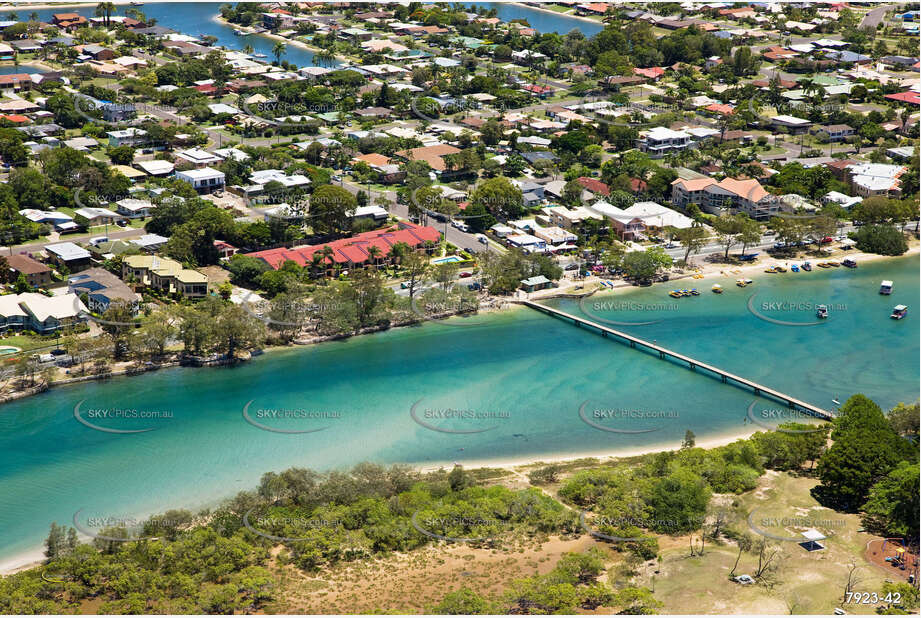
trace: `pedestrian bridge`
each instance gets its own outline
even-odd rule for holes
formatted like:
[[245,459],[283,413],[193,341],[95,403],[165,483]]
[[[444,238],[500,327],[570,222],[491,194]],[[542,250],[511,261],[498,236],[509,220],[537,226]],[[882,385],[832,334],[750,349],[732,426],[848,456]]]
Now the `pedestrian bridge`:
[[685,364],[693,371],[700,369],[719,377],[723,383],[734,383],[739,386],[751,389],[755,395],[769,397],[787,404],[790,408],[802,410],[815,416],[830,420],[835,417],[831,412],[784,393],[703,362],[683,354],[678,353],[640,338],[578,316],[528,300],[521,300],[520,303],[548,315],[573,322],[576,327],[586,327],[597,330],[605,338],[613,337],[633,348],[641,348],[657,354],[663,360],[673,359]]

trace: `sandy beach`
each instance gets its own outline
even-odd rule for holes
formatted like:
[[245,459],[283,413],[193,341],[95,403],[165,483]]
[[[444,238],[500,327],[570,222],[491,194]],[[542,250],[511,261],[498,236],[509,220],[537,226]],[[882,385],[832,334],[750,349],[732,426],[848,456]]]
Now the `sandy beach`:
[[[95,8],[98,4],[85,2],[79,3],[37,3],[35,4],[24,2],[23,3],[7,4],[0,6],[0,11],[22,11],[43,10],[66,9],[89,8]],[[129,5],[131,0],[113,0],[113,4],[118,5]]]
[[599,19],[594,19],[586,16],[582,16],[569,13],[563,13],[533,5],[519,2],[513,2],[511,4],[532,10],[540,11],[558,16],[562,16],[567,18],[598,24],[603,26],[604,22]]
[[[258,36],[281,41],[296,47],[313,52],[322,52],[322,48],[309,45],[301,41],[284,37],[270,32],[262,32],[256,33],[252,27],[243,26],[229,22],[219,15],[216,15],[211,19],[216,23]],[[335,54],[336,58],[347,63],[358,61],[339,54]]]
[[[565,463],[587,458],[596,458],[601,463],[614,460],[661,452],[676,450],[680,449],[680,443],[664,443],[662,444],[633,448],[575,453],[543,455],[535,458],[514,460],[501,458],[459,462],[467,469],[486,468],[497,468],[511,470],[524,467],[555,463]],[[697,447],[708,449],[726,445],[741,439],[745,439],[759,431],[767,431],[763,427],[751,426],[743,431],[735,431],[719,436],[711,437],[695,441]],[[430,472],[453,467],[455,461],[446,461],[439,463],[426,465],[419,468],[422,472]]]
[[[561,454],[541,456],[526,460],[490,459],[464,463],[464,468],[471,469],[487,467],[514,470],[520,467],[571,461],[591,457],[604,461],[678,449],[680,444],[663,444],[637,448],[629,448],[612,451]],[[43,549],[38,548],[0,561],[0,576],[8,575],[40,566],[44,559]],[[765,431],[761,428],[755,427],[741,432],[735,432],[725,435],[698,440],[696,446],[704,448],[713,448],[731,443],[737,440],[747,438],[757,431]],[[452,467],[454,462],[447,461],[437,464],[428,464],[420,466],[407,462],[424,473]]]

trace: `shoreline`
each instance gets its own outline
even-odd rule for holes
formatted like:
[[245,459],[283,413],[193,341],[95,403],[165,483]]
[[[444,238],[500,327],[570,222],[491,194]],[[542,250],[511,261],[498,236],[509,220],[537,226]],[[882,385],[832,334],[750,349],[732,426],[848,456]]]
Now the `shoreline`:
[[[498,468],[516,472],[516,468],[536,466],[544,464],[569,462],[587,458],[598,458],[600,463],[608,463],[604,460],[621,459],[670,451],[679,449],[681,445],[669,445],[665,443],[643,447],[621,449],[614,451],[541,455],[525,460],[478,460],[461,464],[468,470],[481,468]],[[43,548],[38,547],[5,559],[0,559],[0,577],[8,576],[23,571],[38,567],[43,564],[44,552]],[[743,432],[734,432],[697,441],[695,446],[707,449],[729,444],[737,440],[747,438],[758,431],[765,431],[765,428],[754,428]],[[438,464],[423,464],[408,462],[406,464],[423,474],[454,466],[452,461]]]
[[[68,8],[95,8],[98,3],[86,2],[43,3],[32,4],[25,2],[20,4],[16,3],[0,6],[0,12],[8,12],[26,10],[50,10]],[[113,0],[113,4],[118,5],[131,5],[131,0]]]
[[[246,32],[251,36],[261,36],[270,39],[281,41],[292,46],[297,47],[315,54],[324,51],[322,48],[312,46],[301,41],[285,37],[269,32],[262,32],[258,33],[254,32],[252,27],[235,24],[226,20],[219,14],[212,16],[212,21],[226,27],[236,30]],[[353,60],[345,56],[338,54],[334,54],[335,58],[347,64],[351,64]]]
[[[367,329],[347,335],[309,336],[293,339],[290,345],[273,345],[262,348],[261,352],[238,360],[243,363],[268,353],[346,340],[391,330],[423,325],[427,322],[437,322],[463,317],[458,315],[446,315],[414,322],[408,322]],[[615,295],[644,288],[622,282],[613,289],[600,286],[601,277],[593,276],[580,281],[569,280],[565,287],[552,288],[531,294],[528,299],[535,302],[563,298],[573,298],[592,296],[596,294]],[[107,374],[83,376],[52,381],[43,390],[31,392],[13,392],[0,402],[0,412],[3,404],[41,394],[54,388],[118,377],[136,377],[160,369],[170,369],[183,366],[178,362],[165,364],[137,371],[131,371],[121,368]],[[701,272],[703,277],[695,280],[703,282],[728,277],[731,284],[739,274],[756,280],[756,274],[769,275],[762,271],[770,264],[756,263],[738,267],[715,263],[706,263],[705,267],[711,267],[710,272]],[[474,315],[508,312],[525,307],[518,301],[522,298],[517,294],[511,297],[489,297],[496,300],[498,305],[479,309]],[[907,252],[900,256],[888,256],[858,252],[846,253],[847,257],[867,262],[880,260],[905,258],[921,254],[921,244],[912,244]],[[658,286],[665,287],[673,282],[692,278],[695,271],[690,271],[666,281],[653,283],[651,287]],[[807,260],[790,259],[784,260],[769,258],[778,263],[802,262]],[[207,368],[212,365],[197,366],[189,365],[194,368]],[[809,274],[788,272],[783,275]]]
[[[553,10],[535,6],[522,2],[510,2],[511,5],[532,10],[548,13],[560,17],[572,19],[591,23],[605,27],[606,25],[603,20],[567,13],[562,13]],[[566,33],[557,33],[562,34]]]
[[[566,463],[588,458],[598,459],[600,463],[608,463],[604,460],[616,460],[676,450],[680,449],[680,444],[671,445],[667,442],[643,447],[628,447],[612,450],[572,453],[559,453],[540,456],[536,459],[480,459],[469,462],[457,461],[466,469],[471,470],[481,468],[495,468],[514,471],[518,468],[558,463]],[[754,433],[769,431],[765,428],[756,426],[741,432],[735,431],[695,441],[695,447],[709,449],[727,445],[738,440],[750,438]],[[428,463],[418,469],[424,473],[452,467],[455,462],[446,461],[434,464]]]

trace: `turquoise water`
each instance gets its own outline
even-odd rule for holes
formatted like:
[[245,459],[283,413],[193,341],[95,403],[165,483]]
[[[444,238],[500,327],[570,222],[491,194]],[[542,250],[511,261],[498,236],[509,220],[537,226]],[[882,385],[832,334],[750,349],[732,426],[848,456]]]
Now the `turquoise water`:
[[453,255],[449,256],[432,260],[432,264],[437,264],[452,263],[461,262],[462,258]]
[[538,10],[530,7],[507,3],[475,2],[466,4],[466,6],[481,7],[488,9],[496,8],[498,17],[506,22],[515,19],[527,19],[530,26],[541,32],[554,32],[564,35],[573,30],[579,30],[588,38],[604,29],[602,24],[590,22],[582,19],[575,19],[569,16]]
[[[170,28],[182,33],[194,36],[202,36],[209,35],[217,37],[215,45],[240,50],[248,44],[254,48],[254,53],[267,54],[265,60],[273,60],[272,48],[276,40],[261,36],[236,36],[231,27],[216,22],[212,19],[219,14],[221,3],[207,2],[184,2],[182,3],[146,3],[141,7],[137,7],[149,18],[156,18],[158,25]],[[313,65],[313,52],[288,44],[286,54],[281,58],[300,67]],[[94,16],[95,6],[84,8],[68,8],[67,12],[74,12],[89,18]],[[40,20],[50,22],[52,14],[61,11],[57,9],[36,10]],[[25,19],[33,12],[27,7],[23,7],[17,11],[20,19]],[[119,5],[115,15],[124,15],[129,6]]]
[[[235,368],[162,370],[150,375],[66,387],[0,407],[0,559],[38,547],[51,521],[70,522],[75,512],[98,517],[140,516],[173,507],[194,508],[254,486],[263,472],[297,465],[326,469],[363,461],[429,463],[538,459],[541,455],[604,452],[654,445],[678,446],[687,428],[701,439],[743,432],[751,394],[526,308],[380,333],[344,341],[272,353]],[[760,277],[752,288],[677,300],[679,308],[660,307],[662,323],[622,328],[825,407],[859,390],[886,406],[917,398],[919,365],[918,259],[907,258],[858,268]],[[746,309],[749,295],[758,290],[757,302],[812,299],[835,307],[827,323],[813,327],[786,327],[759,320]],[[626,299],[641,306],[673,302],[661,287],[594,298],[592,302]],[[93,410],[117,408],[161,415],[159,419],[92,419]],[[121,429],[156,429],[145,433],[111,434],[88,428],[73,418],[76,405],[82,418],[100,426]],[[325,417],[276,420],[259,414],[272,408]],[[647,320],[651,312],[601,312],[601,318]],[[444,410],[461,410],[492,418],[433,419]],[[889,320],[889,310],[897,303],[909,304],[912,312],[905,321]],[[276,429],[321,431],[287,434],[262,430],[242,418],[246,404],[251,421]],[[579,418],[581,406],[587,417],[605,428],[646,432],[627,435],[596,429]],[[877,294],[880,279],[895,280],[895,292],[888,298]],[[812,313],[764,312],[787,319],[812,321]],[[430,430],[422,424],[439,427],[481,433],[453,434]],[[618,413],[618,419],[597,420],[595,410]],[[578,303],[556,303],[578,313]]]
[[[18,66],[12,63],[0,66],[0,75],[8,75],[24,73],[30,74],[43,73],[48,73],[47,69],[29,64],[25,63],[20,63]],[[2,13],[0,13],[0,19],[2,19]]]

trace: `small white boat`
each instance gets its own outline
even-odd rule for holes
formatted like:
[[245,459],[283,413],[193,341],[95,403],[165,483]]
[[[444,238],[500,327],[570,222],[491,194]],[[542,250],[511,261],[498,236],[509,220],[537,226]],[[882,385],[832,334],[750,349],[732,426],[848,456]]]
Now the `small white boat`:
[[899,320],[904,319],[907,315],[908,307],[904,305],[896,305],[893,310],[890,316],[892,319]]
[[828,318],[828,309],[826,305],[817,305],[816,316],[821,319],[825,319]]
[[255,58],[267,58],[267,55],[265,54],[257,53],[252,55]]
[[885,295],[890,295],[892,291],[893,285],[893,281],[889,280],[885,280],[881,282],[881,286],[879,292],[880,294]]

